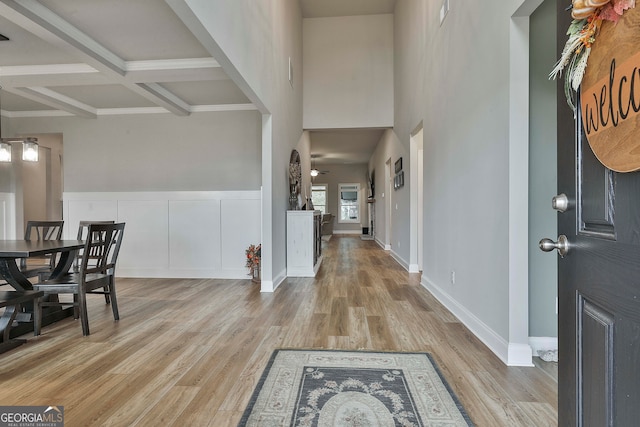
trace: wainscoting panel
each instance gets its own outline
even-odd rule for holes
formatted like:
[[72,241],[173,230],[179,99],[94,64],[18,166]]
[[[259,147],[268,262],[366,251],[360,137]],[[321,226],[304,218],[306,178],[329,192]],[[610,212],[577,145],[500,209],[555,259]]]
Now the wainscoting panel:
[[65,237],[75,238],[79,220],[112,220],[127,223],[116,274],[122,277],[218,278],[249,278],[245,266],[245,250],[249,244],[260,244],[261,191],[214,191],[210,192],[134,192],[112,193],[64,193]]
[[221,229],[222,245],[222,268],[227,274],[231,275],[240,274],[244,277],[248,277],[248,271],[245,266],[246,260],[245,250],[252,244],[256,245],[260,243],[261,231],[261,215],[260,200],[222,200],[221,205],[221,224],[223,225]]
[[169,264],[169,237],[168,200],[150,201],[120,201],[118,203],[118,222],[126,222],[125,239],[121,248],[119,263],[121,270],[133,269],[143,271],[150,271],[166,269]]
[[118,220],[118,207],[117,200],[74,200],[67,203],[63,210],[65,223],[63,227],[63,234],[65,239],[75,239],[77,236],[78,228],[80,221]]
[[0,239],[12,239],[16,238],[15,223],[15,195],[12,193],[8,193],[0,192]]
[[171,270],[220,270],[220,264],[220,200],[199,200],[197,201],[169,201],[169,261]]

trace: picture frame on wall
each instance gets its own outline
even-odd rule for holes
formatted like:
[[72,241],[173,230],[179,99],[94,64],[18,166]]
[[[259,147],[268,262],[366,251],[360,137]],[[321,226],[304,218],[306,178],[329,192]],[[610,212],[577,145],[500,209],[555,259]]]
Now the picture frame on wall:
[[395,174],[397,174],[401,172],[402,170],[402,157],[400,157],[395,163]]
[[396,190],[400,188],[404,187],[404,171],[400,171],[400,172],[396,174],[393,178],[393,189]]
[[395,175],[394,178],[394,190],[398,190],[400,188],[404,186],[404,173],[405,172],[401,171]]

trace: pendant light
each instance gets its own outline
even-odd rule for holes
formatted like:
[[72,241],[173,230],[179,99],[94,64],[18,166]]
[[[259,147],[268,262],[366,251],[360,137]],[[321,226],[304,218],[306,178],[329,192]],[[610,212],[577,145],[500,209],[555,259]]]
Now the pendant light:
[[33,138],[27,138],[22,141],[23,147],[23,153],[22,157],[23,161],[38,162],[38,146],[37,139]]
[[0,140],[0,162],[11,162],[11,146],[9,143],[1,142]]
[[[38,162],[38,148],[37,138],[28,137],[26,138],[2,138],[1,100],[1,99],[0,97],[0,162],[12,162],[12,147],[11,143],[15,143],[22,142],[23,148],[22,160],[30,162]],[[0,93],[2,90],[2,86],[0,86]]]

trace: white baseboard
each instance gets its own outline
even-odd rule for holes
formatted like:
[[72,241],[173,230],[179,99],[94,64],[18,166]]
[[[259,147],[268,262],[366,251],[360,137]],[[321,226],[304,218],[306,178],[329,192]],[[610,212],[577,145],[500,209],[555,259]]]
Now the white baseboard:
[[411,273],[419,273],[420,271],[418,264],[409,264],[409,267],[408,272]]
[[409,266],[407,262],[399,255],[394,251],[392,250],[391,249],[390,254],[394,260],[406,270],[409,271]]
[[267,293],[274,292],[277,288],[286,278],[286,268],[275,276],[272,281],[261,281],[261,292]]
[[525,366],[529,367],[533,366],[530,346],[525,343],[509,343],[492,329],[456,300],[440,288],[433,282],[423,275],[421,279],[421,284],[459,320],[464,325],[482,342],[508,366]]
[[361,230],[336,230],[334,229],[332,234],[349,235],[360,235],[362,234]]
[[518,343],[508,343],[508,353],[506,365],[513,366],[532,367],[534,366],[532,358],[533,354],[530,345],[526,344]]
[[533,351],[533,355],[537,355],[540,350],[558,350],[558,337],[529,337],[529,344]]

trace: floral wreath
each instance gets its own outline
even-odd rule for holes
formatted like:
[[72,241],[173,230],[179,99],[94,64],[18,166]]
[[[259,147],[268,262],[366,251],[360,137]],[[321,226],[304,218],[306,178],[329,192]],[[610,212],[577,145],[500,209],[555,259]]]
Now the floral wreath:
[[568,39],[559,60],[549,76],[553,79],[560,77],[566,68],[564,89],[568,104],[575,110],[571,89],[577,91],[583,79],[587,65],[588,58],[593,44],[603,21],[612,21],[616,24],[625,11],[635,7],[635,0],[572,0],[571,12],[573,20],[567,32]]

